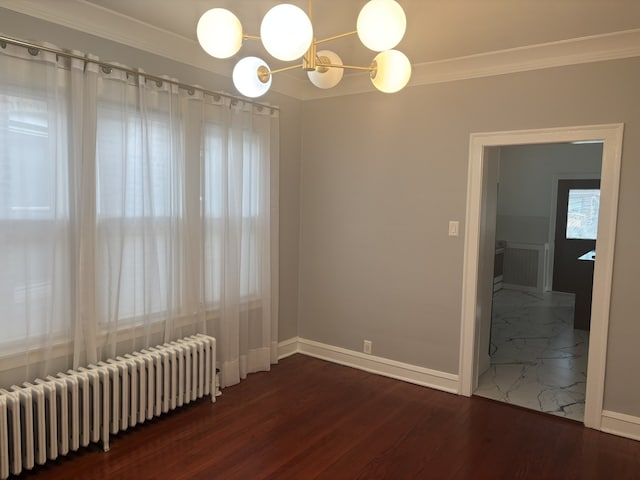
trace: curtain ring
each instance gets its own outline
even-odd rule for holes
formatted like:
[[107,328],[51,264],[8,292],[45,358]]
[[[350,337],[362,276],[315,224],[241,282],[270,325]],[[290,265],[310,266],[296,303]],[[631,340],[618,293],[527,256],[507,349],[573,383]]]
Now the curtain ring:
[[111,74],[112,70],[112,68],[107,66],[102,66],[101,68],[103,72],[103,73],[107,74]]
[[37,56],[39,53],[39,49],[31,47],[28,49],[29,54],[33,56]]
[[2,49],[6,49],[7,45],[8,44],[4,41],[0,41],[0,46]]
[[194,88],[190,88],[187,90],[188,94],[188,95],[193,96],[195,94],[195,90]]
[[155,80],[156,87],[160,88],[161,86],[162,88],[163,82],[161,80]]

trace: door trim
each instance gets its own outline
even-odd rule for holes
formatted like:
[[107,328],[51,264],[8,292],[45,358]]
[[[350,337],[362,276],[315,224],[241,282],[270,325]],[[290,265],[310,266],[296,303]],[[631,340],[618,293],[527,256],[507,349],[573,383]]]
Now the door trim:
[[483,183],[483,170],[486,147],[598,140],[603,140],[603,153],[601,183],[601,197],[598,230],[598,260],[595,264],[592,307],[584,422],[585,426],[601,430],[603,405],[610,304],[616,229],[623,131],[624,124],[582,126],[500,132],[472,133],[470,137],[467,187],[466,230],[464,253],[461,317],[461,332],[459,366],[460,393],[467,396],[471,395],[478,381],[475,371],[478,361],[474,353],[478,335],[476,316],[479,253]]

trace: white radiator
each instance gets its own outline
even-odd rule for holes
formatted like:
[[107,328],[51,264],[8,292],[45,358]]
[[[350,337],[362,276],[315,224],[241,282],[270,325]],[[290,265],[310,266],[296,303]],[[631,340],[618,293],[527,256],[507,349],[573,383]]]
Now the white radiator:
[[525,244],[508,242],[505,251],[503,270],[503,281],[505,287],[542,292],[544,286],[546,262],[548,244]]
[[203,335],[196,335],[75,370],[5,389],[0,389],[0,478],[4,479],[66,454],[93,443],[101,442],[104,450],[109,451],[109,436],[207,395],[214,401],[217,393],[215,360],[216,356],[216,338]]

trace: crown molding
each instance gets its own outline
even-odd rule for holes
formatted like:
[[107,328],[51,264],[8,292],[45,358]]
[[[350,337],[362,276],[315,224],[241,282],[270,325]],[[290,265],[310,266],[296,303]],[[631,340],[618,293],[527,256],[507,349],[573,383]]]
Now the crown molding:
[[[557,67],[635,57],[640,56],[640,29],[629,30],[509,49],[412,65],[412,76],[408,86],[426,85],[522,72]],[[307,100],[377,91],[365,75],[345,75],[339,87],[332,90],[312,90],[303,100]]]
[[[640,56],[640,29],[629,30],[503,50],[437,61],[414,64],[409,86],[425,85],[528,71],[540,69]],[[231,77],[232,65],[227,61],[214,61],[201,49],[196,41],[112,11],[83,0],[60,2],[44,2],[40,0],[0,0],[0,7],[129,46],[226,77]],[[340,85],[330,90],[317,89],[301,77],[284,73],[276,77],[272,85],[273,91],[302,100],[306,100],[349,95],[376,91],[366,75],[351,74],[345,75]]]
[[414,81],[418,84],[436,83],[521,72],[526,71],[640,56],[640,29],[635,29],[540,44],[497,51],[417,65]]

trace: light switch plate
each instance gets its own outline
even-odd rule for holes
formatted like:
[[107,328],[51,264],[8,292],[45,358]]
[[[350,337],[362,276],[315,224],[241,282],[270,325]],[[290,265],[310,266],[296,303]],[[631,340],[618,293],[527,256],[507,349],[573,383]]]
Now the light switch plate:
[[449,221],[449,228],[448,232],[449,236],[458,236],[459,234],[459,221]]

